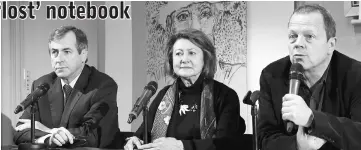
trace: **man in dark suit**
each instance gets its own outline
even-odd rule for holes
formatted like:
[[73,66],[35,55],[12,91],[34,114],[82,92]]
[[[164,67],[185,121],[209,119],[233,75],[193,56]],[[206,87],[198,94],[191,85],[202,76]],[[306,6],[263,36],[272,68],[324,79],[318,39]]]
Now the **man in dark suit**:
[[[335,23],[331,15],[323,7],[316,5],[304,5],[295,10],[290,19],[288,27],[289,33],[289,56],[283,58],[272,63],[263,70],[260,79],[261,95],[259,103],[259,142],[261,150],[313,150],[317,149],[328,150],[352,150],[361,149],[361,63],[340,53],[335,50],[336,40],[335,33],[336,35]],[[301,83],[299,90],[299,95],[292,94],[288,94],[289,84],[289,74],[291,63],[300,63],[304,69],[304,79]],[[286,129],[287,121],[292,121],[295,125],[292,132],[288,133]]]
[[[36,143],[43,143],[56,146],[62,146],[74,144],[75,139],[86,139],[86,144],[80,146],[114,148],[113,141],[117,133],[119,133],[118,123],[116,95],[117,95],[117,85],[113,79],[107,75],[98,71],[94,67],[86,66],[88,50],[88,43],[87,38],[83,31],[73,26],[62,26],[54,31],[50,36],[49,43],[49,51],[52,67],[54,71],[34,81],[32,91],[39,85],[45,83],[49,84],[50,88],[47,93],[38,101],[35,128],[36,130],[35,135]],[[14,140],[16,144],[30,142],[30,107],[24,111],[20,118],[16,128],[17,131],[14,136]]]

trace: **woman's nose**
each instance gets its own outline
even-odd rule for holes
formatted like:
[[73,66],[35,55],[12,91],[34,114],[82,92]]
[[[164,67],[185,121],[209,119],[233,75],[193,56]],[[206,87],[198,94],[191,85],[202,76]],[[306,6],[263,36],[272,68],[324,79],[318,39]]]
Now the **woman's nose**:
[[182,63],[188,63],[189,61],[189,55],[188,54],[184,54],[181,58]]

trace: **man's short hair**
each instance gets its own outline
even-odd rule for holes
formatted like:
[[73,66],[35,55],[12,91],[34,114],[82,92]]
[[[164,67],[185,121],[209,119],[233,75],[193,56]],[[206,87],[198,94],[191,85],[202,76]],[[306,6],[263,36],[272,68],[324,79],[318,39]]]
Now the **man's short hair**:
[[294,14],[307,14],[315,12],[319,12],[322,16],[324,24],[325,32],[326,30],[327,42],[331,37],[335,37],[336,35],[336,24],[333,18],[329,12],[323,7],[317,4],[306,4],[308,5],[303,5],[297,8],[293,13],[290,18],[291,19]]
[[59,40],[63,38],[65,34],[71,31],[75,34],[76,38],[76,44],[78,53],[81,54],[82,50],[87,49],[88,47],[88,41],[86,35],[82,30],[77,28],[73,26],[61,26],[61,27],[54,30],[50,35],[49,40],[48,42],[50,43],[55,40]]

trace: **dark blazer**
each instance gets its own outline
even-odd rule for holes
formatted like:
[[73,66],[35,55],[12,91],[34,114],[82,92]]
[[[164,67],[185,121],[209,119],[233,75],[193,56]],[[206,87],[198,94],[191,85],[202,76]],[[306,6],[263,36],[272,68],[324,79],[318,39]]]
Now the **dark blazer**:
[[[85,66],[75,85],[69,100],[66,103],[63,112],[61,111],[59,106],[64,104],[63,100],[64,98],[61,85],[61,79],[53,72],[43,76],[33,82],[33,90],[40,84],[47,83],[51,86],[46,95],[40,98],[37,105],[38,110],[35,116],[35,120],[50,128],[66,127],[75,137],[85,137],[87,140],[87,147],[114,147],[112,142],[116,134],[119,133],[116,96],[117,92],[117,85],[113,79],[107,75],[98,71],[93,67]],[[15,132],[14,139],[16,144],[27,142],[30,142],[30,129],[26,129],[19,132]],[[30,119],[30,106],[24,112],[20,118],[23,119]],[[36,139],[47,134],[49,134],[36,129],[35,136]]]
[[[214,110],[216,117],[216,129],[215,138],[200,140],[202,139],[186,140],[182,140],[185,148],[193,147],[197,150],[203,150],[226,149],[233,149],[241,146],[241,141],[242,136],[245,131],[245,123],[242,117],[239,116],[240,110],[240,106],[238,96],[236,92],[222,83],[214,81],[213,91],[214,105]],[[149,108],[148,119],[148,139],[151,140],[151,130],[153,126],[154,118],[158,107],[163,97],[167,91],[170,86],[169,84],[159,92]],[[144,123],[142,124],[135,134],[135,135],[141,139],[143,139]],[[170,137],[173,135],[166,134]]]
[[[331,60],[329,73],[326,82],[326,92],[321,111],[313,110],[314,120],[309,134],[315,136],[325,139],[327,142],[321,148],[321,150],[336,150],[340,149],[347,150],[352,150],[361,149],[361,67],[361,63],[342,54],[334,50]],[[287,133],[285,124],[282,118],[281,110],[282,106],[282,97],[288,92],[289,86],[289,70],[291,65],[290,58],[287,56],[270,64],[263,70],[260,78],[261,96],[259,103],[259,122],[258,126],[259,134],[259,141],[260,147],[264,150],[296,150],[296,131],[289,135]],[[306,103],[309,104],[309,100],[305,99]]]

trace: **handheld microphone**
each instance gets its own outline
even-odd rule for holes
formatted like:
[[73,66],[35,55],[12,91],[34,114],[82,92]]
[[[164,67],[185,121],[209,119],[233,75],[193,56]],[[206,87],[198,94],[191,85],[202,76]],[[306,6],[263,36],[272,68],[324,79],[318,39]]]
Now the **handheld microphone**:
[[132,110],[129,115],[128,121],[127,121],[129,124],[132,123],[133,120],[137,118],[140,113],[143,109],[144,106],[145,108],[147,104],[151,97],[156,93],[158,86],[156,82],[154,81],[150,81],[146,87],[145,85],[145,87],[142,94],[141,95],[137,100]]
[[20,103],[16,108],[14,112],[16,114],[17,114],[22,111],[26,109],[29,106],[38,100],[39,98],[40,97],[46,94],[49,89],[50,88],[48,83],[45,83],[41,84],[31,93],[27,96],[25,100]]
[[[295,63],[291,65],[289,76],[290,79],[289,83],[289,94],[296,94],[297,96],[301,82],[304,78],[303,74],[304,70],[303,66],[302,65],[298,63]],[[286,128],[288,133],[290,133],[293,129],[295,124],[293,122],[289,121],[287,123],[287,128]]]

